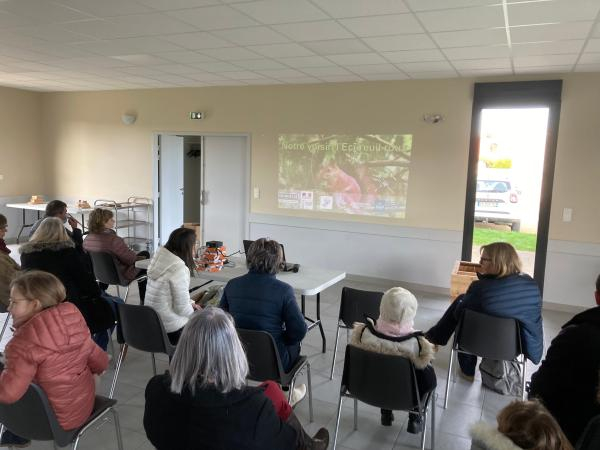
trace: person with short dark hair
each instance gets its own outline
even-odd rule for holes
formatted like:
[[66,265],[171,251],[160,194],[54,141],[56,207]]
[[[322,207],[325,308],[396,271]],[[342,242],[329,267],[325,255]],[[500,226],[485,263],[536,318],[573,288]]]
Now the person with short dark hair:
[[52,217],[58,218],[64,223],[68,223],[72,230],[66,229],[67,233],[76,245],[78,249],[82,249],[83,241],[83,235],[82,230],[78,228],[78,222],[71,216],[67,213],[67,204],[60,200],[52,200],[46,205],[45,216],[34,223],[29,232],[29,237],[33,236],[35,232],[45,218]]
[[[531,377],[529,397],[540,399],[556,419],[573,445],[577,443],[587,423],[595,416],[600,414],[600,306],[596,306],[578,314],[562,326],[560,333],[553,339],[539,369]],[[600,305],[600,274],[596,280],[594,296],[596,303]]]
[[145,300],[145,305],[154,309],[160,318],[172,344],[176,345],[183,329],[195,309],[201,309],[195,303],[196,296],[200,295],[201,291],[191,296],[189,292],[190,275],[194,268],[193,256],[196,242],[196,235],[194,230],[182,227],[174,230],[170,235],[166,244],[158,249],[154,255],[147,270],[148,279]]
[[[266,238],[262,238],[253,242],[248,251],[246,262],[249,272],[245,275],[230,280],[225,287],[221,300],[220,307],[232,314],[237,328],[267,331],[273,336],[281,358],[284,370],[290,370],[300,355],[300,344],[307,331],[305,320],[298,306],[293,289],[290,285],[284,282],[277,280],[276,275],[281,268],[283,257],[281,245],[277,241]],[[292,403],[303,397],[306,390],[305,385],[299,385]]]

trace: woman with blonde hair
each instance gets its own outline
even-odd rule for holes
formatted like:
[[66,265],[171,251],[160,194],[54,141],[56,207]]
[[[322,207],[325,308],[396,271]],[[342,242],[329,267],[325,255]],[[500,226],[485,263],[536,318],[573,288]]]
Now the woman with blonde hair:
[[499,412],[497,417],[498,427],[496,428],[488,423],[480,422],[472,426],[470,432],[472,439],[472,450],[573,450],[572,446],[554,418],[539,401],[513,401]]
[[92,334],[99,334],[94,337],[99,345],[106,350],[108,341],[106,330],[113,328],[115,321],[114,302],[123,302],[120,298],[111,296],[101,291],[92,274],[87,271],[81,257],[81,253],[76,250],[74,243],[67,233],[60,219],[56,218],[46,218],[41,223],[28,242],[20,246],[22,269],[27,270],[41,270],[54,274],[65,286],[68,301],[72,302],[79,308],[87,323]]
[[[426,333],[428,340],[437,345],[445,345],[454,332],[465,309],[469,309],[495,316],[516,319],[520,324],[521,339],[525,355],[535,364],[540,362],[543,351],[543,333],[541,312],[542,300],[537,283],[528,275],[521,272],[521,264],[518,254],[511,244],[503,242],[495,242],[481,247],[480,268],[477,280],[472,283],[465,294],[457,297],[436,325]],[[458,358],[460,369],[465,379],[473,380],[478,357],[460,352]]]
[[[104,372],[108,364],[107,355],[93,342],[83,317],[73,304],[65,301],[66,291],[59,279],[53,275],[42,271],[27,271],[15,278],[11,285],[9,310],[12,314],[15,331],[5,350],[5,365],[0,374],[0,403],[14,403],[23,396],[32,382],[36,383],[44,390],[61,426],[68,430],[79,427],[87,420],[93,409],[95,397],[95,383],[93,375]],[[27,441],[6,431],[0,445],[25,445]]]
[[203,310],[194,313],[184,328],[170,366],[170,372],[153,377],[146,387],[145,398],[144,428],[151,443],[159,450],[173,449],[256,450],[326,449],[329,441],[328,431],[322,427],[312,439],[305,433],[278,385],[273,382],[266,382],[254,388],[245,384],[249,369],[245,353],[230,315],[217,307],[208,307]]
[[[121,278],[130,282],[146,272],[144,269],[139,269],[135,267],[135,262],[142,259],[147,259],[149,255],[148,251],[143,251],[137,254],[129,248],[122,237],[118,236],[114,229],[115,221],[113,212],[108,209],[96,208],[90,213],[88,223],[88,234],[83,242],[83,248],[88,252],[103,252],[108,253],[116,258],[117,262],[117,269]],[[141,303],[144,303],[146,284],[146,279],[138,281],[138,286]],[[107,287],[103,285],[103,290]]]

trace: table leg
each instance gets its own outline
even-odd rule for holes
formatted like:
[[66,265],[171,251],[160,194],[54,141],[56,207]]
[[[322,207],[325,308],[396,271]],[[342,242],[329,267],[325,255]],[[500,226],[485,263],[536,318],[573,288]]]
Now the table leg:
[[320,316],[320,293],[316,293],[316,311],[317,319],[315,320],[305,316],[305,296],[301,294],[301,309],[302,313],[306,320],[310,322],[310,324],[308,327],[308,331],[312,330],[312,329],[318,325],[322,339],[322,352],[325,353],[326,351],[326,339],[323,327]]
[[301,295],[301,311],[304,316],[305,314],[305,296],[303,295]]
[[23,230],[24,229],[26,224],[25,221],[26,221],[25,214],[25,209],[22,209],[22,225],[17,236],[16,243],[19,244],[19,240]]

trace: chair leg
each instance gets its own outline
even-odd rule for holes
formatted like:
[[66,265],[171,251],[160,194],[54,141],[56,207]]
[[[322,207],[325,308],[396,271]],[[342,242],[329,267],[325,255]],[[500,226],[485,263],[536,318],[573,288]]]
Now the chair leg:
[[358,402],[357,398],[354,398],[354,431],[357,431],[358,427]]
[[448,371],[447,377],[447,381],[445,395],[444,405],[444,409],[447,409],[449,393],[450,385],[450,379],[452,372],[453,363],[454,357],[454,348],[452,347],[450,355]]
[[116,369],[116,361],[118,357],[115,351],[115,348],[114,343],[112,338],[112,334],[109,329],[108,331],[107,329],[108,336],[108,340],[110,345],[112,357],[113,357],[113,365]]
[[435,432],[436,416],[437,394],[435,390],[434,390],[432,394],[431,414],[432,418],[431,425],[431,450],[435,450]]
[[522,401],[526,401],[526,390],[525,392],[526,384],[526,368],[527,360],[525,356],[526,355],[523,355],[523,359],[522,366],[523,364],[522,377]]
[[333,450],[335,450],[336,449],[338,433],[342,407],[343,396],[340,392],[340,396],[338,404],[337,414],[335,432],[334,437]]
[[10,317],[10,315],[12,314],[8,313],[3,325],[2,329],[0,333],[0,341],[1,341],[7,327]]
[[338,324],[336,333],[336,337],[335,341],[333,358],[330,376],[330,380],[334,379],[333,378],[335,365],[337,352],[339,336],[339,328],[340,330],[339,323]]
[[115,391],[117,380],[122,363],[127,350],[127,344],[124,344],[121,348],[118,359],[113,378],[109,395],[109,398],[112,399],[114,395],[114,391]]
[[312,389],[311,372],[310,363],[307,362],[307,378],[309,402],[309,419],[311,424],[314,420],[313,413],[313,408]]
[[5,428],[3,424],[0,424],[0,438],[4,432]]
[[293,392],[295,385],[295,378],[293,378],[288,388],[288,403],[291,402],[291,397],[292,399]]
[[421,450],[425,450],[426,433],[427,425],[427,409],[426,407],[422,414],[423,416],[423,425],[421,435]]
[[126,302],[127,304],[127,299],[130,285],[127,285],[126,289],[125,290],[125,295],[123,299],[125,304]]
[[118,450],[123,450],[123,445],[119,419],[117,411],[113,408],[112,407],[111,410],[114,419],[115,429],[117,440]]
[[157,375],[156,362],[154,353],[151,353],[152,363],[153,369],[153,373],[155,376]]
[[118,285],[116,285],[117,297],[121,297],[120,294],[120,290]]

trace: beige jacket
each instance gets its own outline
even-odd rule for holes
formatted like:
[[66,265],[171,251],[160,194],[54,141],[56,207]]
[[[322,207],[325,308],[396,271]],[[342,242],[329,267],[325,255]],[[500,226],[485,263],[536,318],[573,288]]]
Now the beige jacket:
[[20,268],[19,266],[10,256],[3,252],[0,252],[0,303],[6,307],[8,306],[10,289],[10,285],[11,281],[15,278]]

